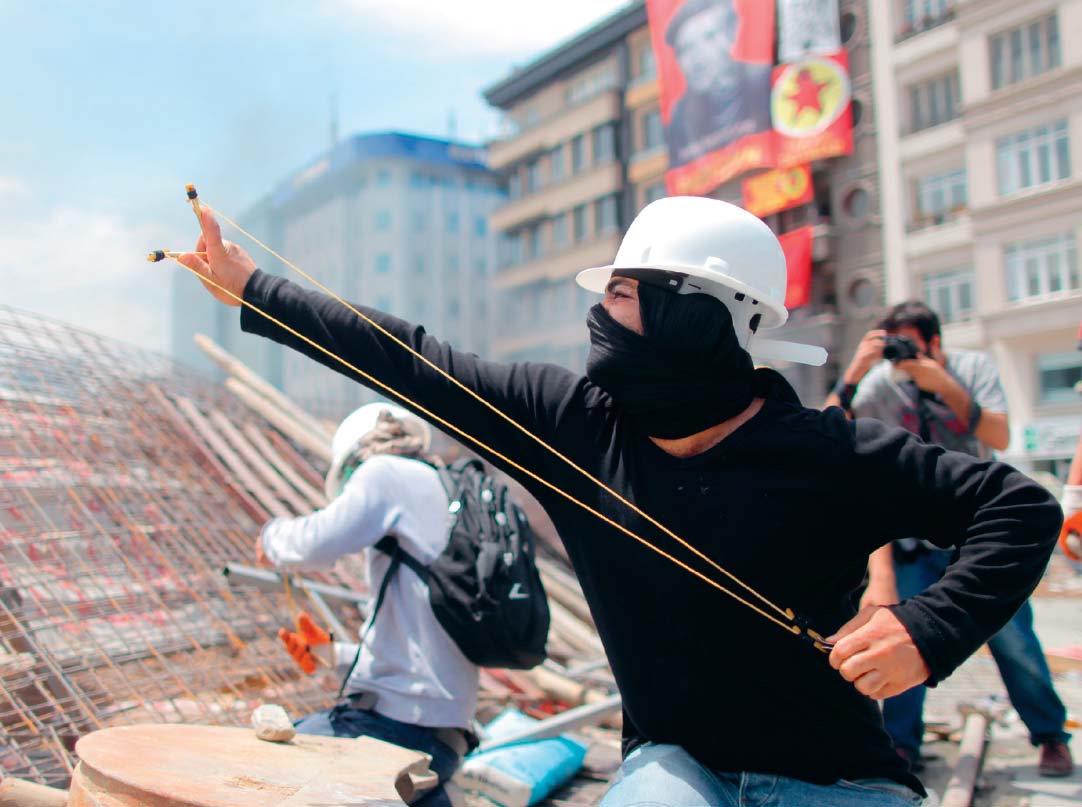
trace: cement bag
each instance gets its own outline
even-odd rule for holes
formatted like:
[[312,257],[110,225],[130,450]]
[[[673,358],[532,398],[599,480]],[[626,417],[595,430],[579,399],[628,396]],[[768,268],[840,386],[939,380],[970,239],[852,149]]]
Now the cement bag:
[[[585,746],[564,734],[559,737],[518,744],[469,755],[455,778],[461,787],[485,797],[501,807],[528,807],[546,798],[550,793],[573,777],[581,767],[587,750]],[[485,729],[485,739],[497,739],[527,730],[538,721],[510,708],[490,722]]]

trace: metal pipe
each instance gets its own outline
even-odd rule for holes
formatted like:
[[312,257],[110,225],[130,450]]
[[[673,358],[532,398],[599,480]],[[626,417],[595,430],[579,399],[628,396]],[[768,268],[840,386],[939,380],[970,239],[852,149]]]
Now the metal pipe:
[[597,724],[607,717],[620,711],[622,707],[621,697],[617,694],[596,703],[585,705],[571,709],[539,722],[528,730],[505,737],[482,742],[474,753],[479,753],[501,747],[553,737],[585,725]]
[[[282,587],[282,578],[279,573],[271,570],[257,568],[235,563],[225,563],[221,573],[232,582],[236,582],[265,590],[279,591]],[[368,597],[349,589],[294,577],[290,579],[297,588],[332,599],[344,601],[366,607],[369,601]]]
[[991,717],[987,711],[971,707],[961,707],[966,714],[957,762],[940,801],[941,807],[970,807],[977,780],[983,765],[988,739],[988,734]]

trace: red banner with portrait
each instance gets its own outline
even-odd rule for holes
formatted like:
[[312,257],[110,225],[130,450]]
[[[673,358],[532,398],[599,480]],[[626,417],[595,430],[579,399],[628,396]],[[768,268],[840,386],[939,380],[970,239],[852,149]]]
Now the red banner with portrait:
[[802,205],[812,201],[814,195],[811,171],[807,164],[786,169],[775,169],[749,178],[742,183],[743,206],[749,212],[761,218],[783,210]]
[[781,235],[778,238],[786,258],[787,272],[787,288],[785,302],[786,308],[790,310],[809,304],[811,300],[812,256],[814,236],[813,227],[806,226]]
[[660,84],[660,108],[669,154],[669,170],[666,175],[668,193],[675,195],[701,195],[741,173],[776,164],[770,105],[775,25],[774,3],[761,0],[646,0]]

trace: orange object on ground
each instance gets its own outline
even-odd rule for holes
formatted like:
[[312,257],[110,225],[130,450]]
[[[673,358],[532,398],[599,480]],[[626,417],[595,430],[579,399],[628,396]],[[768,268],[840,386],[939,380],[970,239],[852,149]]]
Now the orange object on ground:
[[300,612],[296,619],[296,631],[292,632],[283,628],[279,630],[278,636],[291,656],[306,674],[310,675],[314,673],[320,661],[311,651],[312,647],[331,643],[333,636],[321,628],[304,612]]
[[1082,510],[1075,513],[1065,520],[1059,539],[1060,548],[1072,560],[1082,562]]

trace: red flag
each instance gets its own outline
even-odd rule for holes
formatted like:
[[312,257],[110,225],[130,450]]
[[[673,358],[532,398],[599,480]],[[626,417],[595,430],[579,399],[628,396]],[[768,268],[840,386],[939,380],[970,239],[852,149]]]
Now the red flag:
[[813,227],[806,226],[779,236],[779,241],[785,254],[788,277],[785,305],[790,310],[809,304],[811,297],[811,283]]
[[787,169],[768,171],[745,180],[742,185],[744,209],[759,217],[763,217],[779,211],[806,204],[813,200],[813,185],[811,172],[808,164]]

